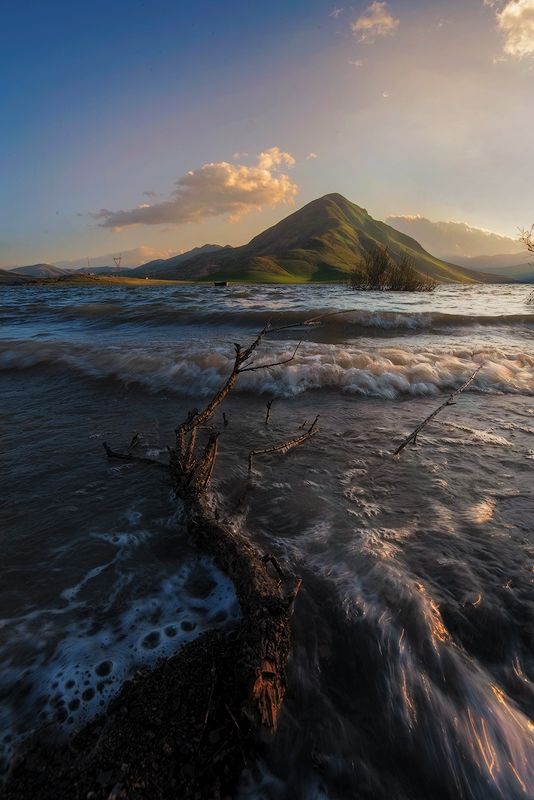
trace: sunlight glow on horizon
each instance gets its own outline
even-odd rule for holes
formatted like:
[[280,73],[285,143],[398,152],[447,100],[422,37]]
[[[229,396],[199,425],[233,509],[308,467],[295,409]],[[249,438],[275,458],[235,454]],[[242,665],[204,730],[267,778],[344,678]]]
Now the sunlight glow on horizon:
[[[330,192],[339,192],[377,217],[419,215],[435,221],[459,220],[475,228],[501,232],[511,238],[534,218],[534,188],[528,178],[534,110],[530,95],[534,70],[534,0],[477,0],[424,3],[420,0],[363,1],[349,9],[322,2],[271,3],[268,20],[239,0],[229,2],[225,16],[213,1],[190,8],[161,1],[157,11],[143,7],[125,19],[120,1],[105,30],[89,25],[80,33],[76,12],[62,0],[54,0],[47,16],[36,9],[26,18],[22,9],[9,9],[2,39],[6,99],[2,114],[3,189],[0,204],[4,224],[0,242],[0,267],[43,261],[55,263],[144,247],[163,252],[180,252],[205,243],[241,244],[310,200]],[[108,52],[112,41],[120,42],[116,59]],[[276,152],[277,163],[260,160],[268,152]]]

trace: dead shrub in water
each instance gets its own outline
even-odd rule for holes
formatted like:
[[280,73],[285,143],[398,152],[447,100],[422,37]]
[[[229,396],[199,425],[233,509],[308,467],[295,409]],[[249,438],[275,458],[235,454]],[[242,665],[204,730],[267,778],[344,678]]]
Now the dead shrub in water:
[[434,290],[437,284],[430,276],[423,276],[416,269],[414,259],[404,255],[397,262],[391,257],[387,248],[376,246],[364,254],[360,267],[353,270],[350,275],[349,282],[350,288],[357,290],[380,291],[430,292]]

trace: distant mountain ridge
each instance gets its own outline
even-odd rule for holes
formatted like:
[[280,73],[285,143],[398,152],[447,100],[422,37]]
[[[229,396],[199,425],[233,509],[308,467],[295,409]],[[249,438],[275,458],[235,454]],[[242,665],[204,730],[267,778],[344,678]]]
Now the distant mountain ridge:
[[217,248],[185,258],[187,254],[147,265],[131,272],[137,275],[148,269],[151,277],[198,280],[241,280],[263,282],[299,282],[344,280],[352,269],[357,268],[363,255],[377,245],[387,247],[395,261],[406,255],[413,259],[417,270],[442,282],[455,282],[500,281],[495,275],[484,275],[441,260],[431,255],[414,239],[371,217],[366,210],[349,201],[340,194],[332,193],[311,202],[254,238],[248,244],[238,247]]
[[26,275],[14,273],[13,271],[2,269],[0,269],[0,285],[16,285],[28,283],[34,283],[36,280]]
[[18,267],[8,270],[13,273],[35,278],[56,278],[70,273],[66,270],[47,263],[40,263],[38,264]]
[[138,267],[129,270],[130,275],[138,277],[153,277],[153,273],[157,270],[164,268],[172,269],[194,257],[213,253],[225,249],[223,246],[215,244],[205,244],[205,245],[193,248],[192,250],[173,256],[168,259],[157,259],[146,263]]
[[470,269],[483,271],[487,273],[505,275],[511,279],[523,282],[534,283],[534,254],[524,251],[520,253],[500,254],[491,256],[459,257],[456,260],[460,265]]

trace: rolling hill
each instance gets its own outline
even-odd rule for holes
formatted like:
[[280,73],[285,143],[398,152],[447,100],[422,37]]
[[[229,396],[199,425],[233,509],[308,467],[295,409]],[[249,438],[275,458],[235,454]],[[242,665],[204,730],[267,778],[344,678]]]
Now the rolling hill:
[[18,275],[22,275],[35,278],[57,278],[69,273],[68,271],[50,264],[42,263],[25,266],[14,268],[9,271]]
[[25,275],[17,274],[10,270],[0,269],[0,285],[16,285],[30,283],[34,283],[35,279]]
[[397,259],[405,255],[412,257],[419,272],[442,282],[499,282],[498,276],[481,274],[440,260],[429,253],[414,239],[371,217],[366,210],[350,202],[339,194],[329,194],[308,204],[257,236],[244,246],[219,248],[185,258],[175,257],[138,268],[131,274],[143,274],[148,267],[152,277],[198,280],[239,280],[263,282],[299,282],[344,280],[351,270],[358,266],[362,255],[377,245],[387,246],[393,258]]
[[138,277],[152,277],[159,269],[167,269],[171,270],[194,257],[213,253],[226,248],[212,243],[194,248],[187,252],[176,255],[168,259],[159,259],[148,262],[136,268],[130,269],[129,274]]

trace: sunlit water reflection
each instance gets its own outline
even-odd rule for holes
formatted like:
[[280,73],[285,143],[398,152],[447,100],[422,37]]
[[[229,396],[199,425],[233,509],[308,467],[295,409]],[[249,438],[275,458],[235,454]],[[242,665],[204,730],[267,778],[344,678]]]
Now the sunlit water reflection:
[[[223,432],[214,486],[222,501],[261,546],[292,562],[304,581],[295,609],[290,689],[279,732],[257,765],[243,776],[241,798],[509,799],[534,796],[533,589],[534,315],[525,286],[441,287],[432,296],[355,293],[343,287],[181,287],[130,289],[17,288],[0,290],[1,470],[2,593],[0,600],[0,719],[4,758],[8,761],[19,740],[41,720],[70,731],[101,710],[128,674],[166,655],[207,627],[233,624],[240,612],[227,579],[189,548],[165,475],[129,464],[110,465],[103,456],[101,441],[126,442],[139,431],[144,449],[162,456],[178,419],[221,384],[231,362],[233,341],[246,341],[270,317],[275,327],[300,324],[271,336],[257,358],[287,357],[301,338],[303,343],[289,366],[245,375],[225,410],[231,423]],[[320,434],[301,448],[275,460],[257,458],[254,489],[245,492],[247,451],[290,436],[320,412]],[[420,435],[418,447],[393,460],[390,454],[402,437],[481,364],[474,386]],[[302,324],[321,313],[349,308],[351,314],[328,317],[319,327]],[[264,426],[265,401],[274,398],[271,426]]]

